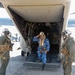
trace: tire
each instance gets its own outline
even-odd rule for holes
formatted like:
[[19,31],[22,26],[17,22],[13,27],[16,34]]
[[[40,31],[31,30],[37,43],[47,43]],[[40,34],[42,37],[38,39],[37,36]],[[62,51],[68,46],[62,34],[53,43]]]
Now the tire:
[[25,52],[24,54],[24,51],[21,51],[21,56],[24,56]]

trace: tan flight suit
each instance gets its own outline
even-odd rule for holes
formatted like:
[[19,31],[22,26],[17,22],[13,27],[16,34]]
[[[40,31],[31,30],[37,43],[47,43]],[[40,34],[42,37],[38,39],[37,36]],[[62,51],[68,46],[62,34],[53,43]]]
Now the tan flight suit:
[[62,52],[64,56],[63,65],[64,75],[72,75],[72,62],[74,61],[75,49],[75,43],[73,38],[71,37],[69,37],[67,41],[66,40],[64,47],[63,45],[63,49]]
[[[8,64],[9,60],[10,56],[9,58],[9,50],[3,52],[2,53],[0,49],[0,75],[5,75],[6,73],[6,68]],[[0,45],[6,45],[4,44],[10,45],[10,48],[8,49],[11,49],[11,42],[9,38],[6,36],[4,35],[0,37]]]

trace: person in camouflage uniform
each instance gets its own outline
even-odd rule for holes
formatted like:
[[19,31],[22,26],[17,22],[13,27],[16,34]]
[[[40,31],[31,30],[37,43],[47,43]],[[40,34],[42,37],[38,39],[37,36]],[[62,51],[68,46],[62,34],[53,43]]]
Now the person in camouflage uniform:
[[[1,47],[0,49],[0,75],[5,75],[6,71],[6,68],[8,64],[10,56],[9,55],[9,50],[5,51],[1,51]],[[9,34],[10,33],[8,29],[4,29],[4,30],[0,38],[0,48],[1,46],[7,44],[5,45],[9,45],[9,49],[13,48],[12,47],[11,44],[11,40],[8,38]]]
[[63,57],[64,55],[63,61],[63,65],[64,75],[72,75],[72,62],[74,61],[75,49],[75,43],[73,37],[69,36],[71,35],[71,32],[69,31],[64,31],[63,34],[63,38],[64,42],[62,46],[63,47],[62,51]]

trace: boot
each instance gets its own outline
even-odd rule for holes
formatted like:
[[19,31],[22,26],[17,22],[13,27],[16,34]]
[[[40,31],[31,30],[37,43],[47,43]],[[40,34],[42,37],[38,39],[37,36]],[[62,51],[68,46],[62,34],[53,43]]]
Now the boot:
[[42,70],[44,70],[45,64],[42,65]]

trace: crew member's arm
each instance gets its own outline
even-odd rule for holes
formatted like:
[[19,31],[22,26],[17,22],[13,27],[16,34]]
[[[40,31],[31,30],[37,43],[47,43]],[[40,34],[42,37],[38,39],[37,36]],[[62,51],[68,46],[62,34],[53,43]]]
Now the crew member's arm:
[[46,52],[45,50],[46,54],[50,49],[50,43],[48,39],[46,41]]
[[39,35],[38,35],[34,37],[33,40],[34,42],[39,40]]

